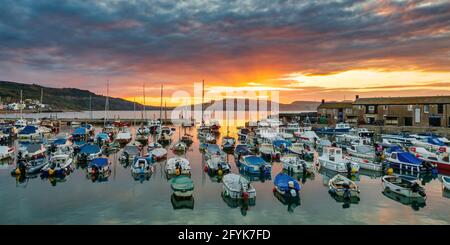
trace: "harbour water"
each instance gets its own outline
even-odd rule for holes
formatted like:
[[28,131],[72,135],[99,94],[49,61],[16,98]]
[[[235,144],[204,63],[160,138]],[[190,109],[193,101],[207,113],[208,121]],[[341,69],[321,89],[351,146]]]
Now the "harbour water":
[[[348,206],[332,198],[328,192],[328,180],[334,173],[320,171],[309,177],[297,176],[302,187],[299,206],[285,205],[276,198],[272,192],[273,184],[271,180],[253,182],[257,195],[255,205],[247,208],[230,207],[221,196],[222,184],[213,180],[203,171],[204,161],[199,149],[198,139],[194,136],[194,142],[185,156],[191,163],[193,180],[195,187],[193,197],[194,201],[176,201],[171,198],[172,192],[163,170],[165,161],[155,164],[155,171],[148,180],[136,181],[131,177],[130,168],[126,168],[117,161],[120,152],[109,156],[112,163],[112,174],[106,182],[93,182],[86,177],[86,170],[78,168],[63,180],[52,183],[47,179],[33,178],[20,183],[9,173],[15,167],[13,162],[4,162],[0,168],[0,224],[450,224],[450,194],[443,191],[440,180],[429,176],[422,180],[427,196],[425,203],[411,203],[408,198],[382,193],[381,174],[366,172],[359,173],[354,178],[361,190],[359,203]],[[281,163],[274,163],[272,171],[272,180],[282,169]],[[233,156],[228,156],[234,174],[238,172]],[[227,126],[222,126],[222,137],[225,133]],[[191,128],[191,134],[196,135],[196,130]],[[70,132],[71,128],[63,128],[65,132]],[[177,140],[178,132],[172,137]],[[169,151],[169,158],[175,154]],[[235,134],[236,130],[231,130],[231,134]]]

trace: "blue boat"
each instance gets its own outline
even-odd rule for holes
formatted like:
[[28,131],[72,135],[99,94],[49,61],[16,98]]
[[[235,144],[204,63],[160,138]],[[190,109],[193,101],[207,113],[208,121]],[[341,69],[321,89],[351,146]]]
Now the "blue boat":
[[410,152],[406,152],[402,150],[397,147],[393,147],[393,149],[390,149],[386,152],[390,153],[386,159],[387,166],[401,171],[405,171],[413,173],[421,173],[432,172],[436,167],[418,158],[411,153]]
[[274,140],[272,143],[275,148],[275,150],[280,151],[278,152],[284,153],[289,151],[288,147],[292,146],[292,143],[289,141],[281,139],[277,139],[279,140]]
[[88,173],[89,174],[93,175],[100,174],[106,174],[110,172],[109,161],[109,159],[107,158],[94,158],[89,164],[87,169]]
[[298,197],[298,192],[300,191],[301,187],[297,180],[296,180],[287,174],[283,173],[279,173],[275,178],[274,180],[274,184],[275,186],[274,191],[278,192],[281,195],[285,197]]
[[85,144],[80,147],[79,155],[80,155],[82,159],[87,158],[84,160],[88,160],[89,161],[94,159],[100,156],[101,154],[101,149],[98,145],[90,144]]
[[87,128],[83,127],[77,127],[72,134],[72,140],[75,141],[85,141],[87,140],[89,136],[89,132]]
[[271,174],[271,165],[263,160],[261,157],[253,155],[249,155],[241,157],[238,161],[240,169],[242,169],[244,173],[249,174],[254,174],[266,176],[270,176]]

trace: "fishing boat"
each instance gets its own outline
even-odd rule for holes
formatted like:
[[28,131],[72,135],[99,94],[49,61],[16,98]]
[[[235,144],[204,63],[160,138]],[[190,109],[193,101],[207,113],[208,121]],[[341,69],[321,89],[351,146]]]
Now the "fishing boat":
[[280,158],[280,160],[283,166],[283,169],[289,172],[290,173],[310,173],[314,172],[314,165],[311,163],[309,163],[302,159],[297,155],[293,154],[289,154],[284,156]]
[[214,144],[208,144],[206,148],[205,154],[205,158],[208,159],[212,158],[213,157],[218,156],[224,158],[225,158],[225,153],[220,149],[218,145]]
[[141,153],[141,149],[138,146],[134,145],[128,145],[124,147],[120,156],[119,157],[119,161],[123,163],[129,163],[135,159],[135,157],[139,157]]
[[168,153],[166,149],[161,147],[162,148],[155,148],[148,152],[149,155],[152,156],[155,161],[160,161],[167,158],[167,153]]
[[191,171],[191,167],[189,161],[185,158],[180,157],[176,156],[177,157],[173,157],[168,160],[165,166],[165,170],[166,174],[170,176],[175,175],[175,176],[184,175],[189,175],[190,177]]
[[14,127],[19,130],[22,129],[28,125],[28,121],[25,119],[21,118],[21,119],[16,120],[14,124]]
[[338,174],[329,180],[328,185],[330,193],[331,193],[337,196],[344,197],[344,199],[359,198],[359,194],[360,192],[359,188],[354,181],[351,180],[339,174]]
[[252,154],[247,144],[238,144],[235,149],[234,151],[234,155],[235,159],[239,159],[240,157],[241,156],[250,155]]
[[347,153],[351,156],[365,159],[374,160],[376,156],[374,147],[372,147],[365,145],[351,145],[351,146],[346,148]]
[[91,161],[96,158],[97,158],[101,155],[102,151],[100,147],[98,145],[90,144],[85,144],[80,147],[79,155],[78,156],[78,160],[82,162]]
[[110,168],[110,164],[108,158],[94,158],[89,164],[87,170],[88,175],[105,175],[110,173],[111,172]]
[[425,160],[429,158],[433,159],[438,157],[437,154],[429,151],[425,148],[424,147],[412,146],[408,148],[408,151],[415,155],[416,157],[420,159]]
[[450,177],[446,176],[442,176],[443,189],[448,190],[446,191],[450,191]]
[[422,138],[419,140],[412,140],[411,143],[412,145],[426,148],[428,150],[438,152],[450,152],[450,147],[449,147],[442,141],[437,137],[433,137],[429,136],[431,137]]
[[274,160],[279,160],[280,154],[275,151],[273,145],[269,143],[264,143],[260,145],[259,151],[260,155],[264,161],[269,162],[276,161]]
[[337,172],[344,173],[352,172],[352,173],[360,171],[359,170],[359,166],[357,163],[353,163],[343,158],[342,150],[341,148],[333,147],[325,147],[321,156],[319,156],[318,160],[320,164],[320,166],[326,169],[332,170]]
[[133,176],[149,174],[152,170],[151,169],[152,158],[150,157],[145,157],[135,156],[133,163],[131,167],[131,173]]
[[234,138],[230,136],[226,136],[222,138],[222,149],[225,151],[230,151],[234,150],[236,142]]
[[104,128],[103,126],[102,132],[108,134],[111,140],[115,139],[116,136],[118,132],[118,130],[115,126],[114,124],[110,123],[105,123]]
[[264,159],[258,156],[252,155],[249,155],[245,156],[241,156],[241,159],[238,160],[239,166],[242,171],[247,174],[255,174],[265,176],[270,176],[271,174],[271,168],[272,168],[270,164],[264,161]]
[[128,127],[125,127],[120,130],[115,139],[119,144],[124,145],[128,144],[132,140],[132,136],[130,131]]
[[274,182],[274,192],[278,192],[281,196],[287,197],[294,198],[299,196],[298,192],[300,191],[301,187],[297,180],[296,180],[287,174],[283,173],[280,173],[275,177]]
[[382,177],[382,183],[383,189],[388,189],[388,190],[407,197],[415,197],[417,198],[426,196],[425,189],[422,187],[416,182],[402,176],[387,175]]
[[188,147],[187,146],[184,142],[180,141],[178,142],[177,143],[173,145],[172,150],[177,153],[185,153]]
[[222,195],[225,197],[233,199],[237,199],[246,200],[255,199],[256,197],[256,191],[255,189],[248,180],[240,175],[239,175],[231,173],[226,175],[223,178],[223,188]]
[[193,195],[194,187],[194,183],[191,178],[190,178],[186,176],[178,176],[170,180],[171,189],[173,190],[173,194],[178,197],[182,197],[187,198],[192,196]]
[[228,162],[223,158],[219,156],[214,156],[206,161],[205,170],[208,174],[212,175],[216,175],[221,176],[230,172],[231,168]]
[[20,176],[33,175],[38,174],[41,170],[48,162],[46,158],[40,158],[38,159],[30,160],[22,159],[18,159],[16,164],[16,168],[13,169],[11,173],[12,176]]
[[450,162],[449,155],[450,154],[446,153],[445,154],[431,155],[424,157],[419,156],[419,159],[423,160],[437,166],[437,169],[440,170],[446,171],[450,171]]
[[381,161],[378,161],[374,159],[370,159],[352,156],[345,156],[344,158],[352,163],[359,165],[360,169],[362,169],[374,171],[383,171],[383,165]]
[[98,145],[103,146],[103,145],[107,145],[112,142],[111,141],[111,140],[108,134],[106,133],[101,132],[99,133],[95,136],[95,141]]
[[335,127],[326,127],[319,130],[318,132],[322,134],[338,134],[347,133],[352,129],[350,125],[347,123],[341,123],[343,122],[336,124]]
[[17,136],[19,141],[33,141],[40,140],[41,138],[41,134],[37,127],[32,125],[27,125],[29,126],[26,126],[18,132]]
[[408,171],[412,173],[420,173],[431,172],[435,168],[433,164],[422,160],[418,158],[414,155],[412,153],[401,150],[395,148],[392,150],[388,150],[389,154],[387,156],[386,160],[386,164],[390,167],[403,171]]
[[15,153],[15,149],[14,147],[4,146],[0,146],[0,160],[8,159],[13,158]]

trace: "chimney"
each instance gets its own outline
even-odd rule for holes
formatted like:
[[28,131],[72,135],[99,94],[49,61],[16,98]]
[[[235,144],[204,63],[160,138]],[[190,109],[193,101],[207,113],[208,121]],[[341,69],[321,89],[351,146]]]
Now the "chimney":
[[359,99],[359,95],[356,95],[355,98],[356,100]]
[[323,100],[322,98],[322,104],[326,103],[325,102],[324,98]]

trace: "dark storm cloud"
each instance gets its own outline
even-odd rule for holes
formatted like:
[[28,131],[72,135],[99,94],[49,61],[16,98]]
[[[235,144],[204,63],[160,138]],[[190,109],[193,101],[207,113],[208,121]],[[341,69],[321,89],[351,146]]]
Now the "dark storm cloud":
[[27,0],[4,0],[0,6],[0,64],[11,63],[42,71],[70,71],[92,75],[124,75],[142,72],[179,72],[204,71],[214,73],[263,65],[287,72],[304,71],[315,73],[325,73],[365,66],[365,62],[372,61],[374,66],[391,66],[393,61],[432,70],[444,70],[450,67],[449,53],[450,33],[450,2],[400,1],[393,2],[377,1],[270,1],[73,1]]

